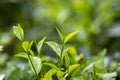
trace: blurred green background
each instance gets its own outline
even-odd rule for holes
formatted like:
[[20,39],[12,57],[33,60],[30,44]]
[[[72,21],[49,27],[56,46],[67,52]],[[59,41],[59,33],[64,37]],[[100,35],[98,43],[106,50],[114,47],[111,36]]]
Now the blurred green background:
[[[85,54],[94,54],[105,47],[108,51],[108,53],[112,53],[113,55],[116,51],[117,52],[119,53],[120,45],[120,0],[93,0],[0,0],[0,44],[5,45],[6,45],[7,49],[11,48],[15,48],[17,44],[13,44],[15,39],[11,33],[11,29],[13,25],[17,25],[19,22],[25,31],[25,38],[29,40],[34,39],[39,39],[43,37],[44,36],[46,36],[48,40],[53,40],[57,41],[59,40],[56,30],[55,32],[55,27],[57,27],[61,30],[64,35],[66,35],[71,32],[76,30],[80,30],[79,31],[78,35],[70,42],[75,45],[79,52],[83,52]],[[11,53],[11,50],[14,52],[15,49],[11,49],[10,50]]]
[[39,40],[45,36],[47,37],[47,40],[53,40],[59,42],[60,42],[60,40],[57,33],[55,29],[55,27],[59,28],[65,36],[70,32],[78,30],[80,32],[69,42],[70,46],[71,44],[77,49],[78,53],[82,53],[81,52],[85,54],[85,56],[96,55],[98,51],[99,51],[105,48],[108,50],[107,55],[112,55],[111,59],[112,58],[116,58],[119,62],[120,54],[120,0],[0,0],[0,44],[4,46],[4,49],[2,53],[7,53],[9,59],[9,56],[14,57],[12,56],[18,52],[19,52],[21,45],[18,40],[19,39],[16,39],[12,32],[12,26],[17,24],[20,23],[23,28],[25,32],[25,40],[30,40],[35,39]]

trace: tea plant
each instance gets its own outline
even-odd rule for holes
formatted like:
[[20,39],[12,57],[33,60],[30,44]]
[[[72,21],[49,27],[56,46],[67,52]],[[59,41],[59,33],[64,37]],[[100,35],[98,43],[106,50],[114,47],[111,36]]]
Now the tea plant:
[[[73,46],[67,45],[66,45],[73,37],[74,36],[79,32],[77,31],[73,32],[69,34],[65,37],[63,35],[60,31],[60,30],[56,28],[56,30],[58,33],[61,40],[61,44],[56,43],[58,42],[52,41],[46,41],[46,37],[37,42],[36,40],[29,41],[25,41],[24,38],[24,32],[19,23],[18,26],[13,26],[13,32],[18,39],[21,40],[22,44],[22,49],[23,47],[24,52],[21,52],[15,55],[16,57],[20,57],[24,58],[28,60],[29,67],[33,75],[35,80],[114,80],[117,75],[117,73],[116,71],[112,71],[108,70],[106,66],[104,64],[104,58],[106,53],[106,49],[105,49],[98,53],[99,54],[95,57],[89,58],[85,58],[83,54],[78,55],[76,50]],[[46,57],[41,54],[41,51],[43,44],[47,44],[56,54],[55,53],[56,57],[57,63],[56,62],[48,61],[44,59]],[[34,45],[32,44],[35,44],[37,52],[37,53],[30,48]],[[49,57],[48,55],[47,57]]]

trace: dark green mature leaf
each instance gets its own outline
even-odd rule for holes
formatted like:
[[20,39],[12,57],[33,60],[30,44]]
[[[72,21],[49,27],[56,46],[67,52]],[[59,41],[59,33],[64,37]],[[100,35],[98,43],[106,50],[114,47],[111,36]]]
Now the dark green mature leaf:
[[63,40],[63,36],[59,29],[57,27],[56,29],[61,39],[62,42]]
[[60,58],[61,51],[59,46],[56,42],[52,41],[47,41],[49,42],[46,42],[53,50]]
[[15,57],[21,57],[27,59],[28,59],[28,57],[27,53],[23,52],[16,54]]
[[66,44],[72,37],[78,33],[78,31],[74,31],[76,32],[73,32],[67,35],[67,36],[64,41],[64,44]]
[[19,23],[18,26],[13,26],[13,32],[17,38],[21,40],[21,42],[24,38],[24,32],[21,26],[20,25]]
[[47,38],[45,36],[43,39],[38,42],[37,46],[37,50],[40,55],[41,48],[45,39]]
[[53,68],[54,69],[59,70],[59,68],[55,65],[51,63],[44,63],[42,64],[47,65]]
[[[40,71],[41,71],[41,68],[42,68],[42,62],[41,62],[41,58],[38,57],[32,57],[32,56],[30,56],[31,59],[32,60],[33,65],[31,63],[30,59],[28,60],[29,61],[29,66],[30,66],[31,71],[33,72],[34,75],[35,73],[39,74]],[[35,67],[33,68],[33,66]],[[34,69],[35,68],[35,70]],[[36,72],[35,72],[36,71]]]

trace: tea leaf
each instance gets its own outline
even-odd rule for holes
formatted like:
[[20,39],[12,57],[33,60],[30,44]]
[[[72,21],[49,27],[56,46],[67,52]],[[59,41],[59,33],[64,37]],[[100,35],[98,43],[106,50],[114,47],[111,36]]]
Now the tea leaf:
[[16,54],[15,57],[21,57],[27,59],[28,59],[28,57],[27,53],[23,52]]
[[52,75],[53,75],[58,71],[56,69],[52,69],[50,70],[45,74],[44,79],[45,80],[54,80],[52,79]]
[[108,50],[104,49],[98,53],[98,58],[101,59],[99,58],[104,58],[107,52],[107,51]]
[[27,41],[24,41],[22,44],[23,49],[27,52],[28,52],[29,48],[29,44],[31,44]]
[[33,43],[33,41],[32,41],[29,43],[28,41],[24,41],[22,44],[23,49],[27,52],[31,50],[30,49]]
[[61,71],[57,71],[57,75],[58,79],[62,79],[60,78],[63,77],[65,73],[66,72]]
[[70,66],[67,71],[69,74],[75,69],[79,66],[81,65],[79,64],[74,64]]
[[13,26],[13,32],[17,38],[21,40],[21,42],[24,38],[24,33],[22,28],[19,23],[18,26]]
[[44,63],[42,64],[47,65],[57,70],[59,70],[59,68],[55,65],[51,63]]
[[51,73],[49,72],[45,74],[44,80],[53,80],[52,77]]
[[65,57],[65,62],[67,66],[70,62],[70,60],[67,52],[66,51],[65,55],[64,59]]
[[63,36],[59,29],[57,27],[56,29],[61,39],[62,42],[63,40]]
[[85,67],[82,72],[83,73],[89,70],[93,69],[93,64],[94,66],[95,62],[92,62],[92,63]]
[[49,42],[46,42],[53,50],[60,58],[61,51],[59,46],[56,42],[52,41],[47,41]]
[[67,35],[67,36],[64,41],[64,44],[66,44],[72,37],[78,33],[78,31],[74,31],[76,32],[73,32]]
[[[33,65],[31,64],[30,58],[28,61],[29,61],[29,65],[32,72],[35,74],[36,71],[38,75],[41,70],[42,66],[41,58],[37,57],[34,57],[30,56],[30,57],[32,61]],[[33,66],[34,66],[34,68],[33,69]],[[35,71],[34,71],[34,69],[35,68],[35,70]]]
[[37,50],[39,54],[41,49],[41,48],[45,39],[47,38],[45,36],[43,39],[39,41],[37,45]]

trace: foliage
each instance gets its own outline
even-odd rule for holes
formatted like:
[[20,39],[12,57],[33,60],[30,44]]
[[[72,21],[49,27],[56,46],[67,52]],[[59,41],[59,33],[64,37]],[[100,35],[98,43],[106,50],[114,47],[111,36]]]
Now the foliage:
[[[22,79],[27,80],[64,80],[88,80],[114,80],[117,75],[118,75],[116,71],[114,70],[115,71],[108,70],[108,69],[104,64],[104,60],[103,62],[106,53],[106,49],[104,49],[101,51],[100,51],[98,55],[90,61],[89,58],[84,57],[84,55],[80,54],[80,57],[78,54],[73,55],[75,56],[70,56],[75,52],[73,49],[73,52],[71,51],[73,47],[66,45],[68,41],[69,41],[76,35],[78,31],[76,33],[76,31],[69,34],[65,37],[64,38],[62,34],[57,28],[57,31],[59,35],[61,38],[61,45],[56,42],[52,41],[48,41],[44,40],[46,39],[45,37],[42,39],[37,43],[35,39],[35,41],[32,40],[31,42],[22,40],[21,43],[23,44],[21,44],[24,51],[24,52],[19,53],[14,56],[27,59],[28,66],[26,65],[25,67],[27,68],[29,66],[30,71],[27,69],[25,69],[21,70],[13,61],[12,65],[11,63],[8,64],[12,71],[9,75],[4,77],[8,80],[14,80],[12,79],[18,80]],[[54,62],[42,60],[44,59],[42,58],[46,56],[41,54],[41,49],[44,44],[45,43],[50,47],[51,47],[56,54],[57,57],[54,59],[58,61],[56,63]],[[33,44],[37,44],[34,46],[36,46],[37,54],[32,50],[32,48]],[[17,34],[20,34],[19,36],[14,33],[21,41],[21,38],[19,38],[21,36],[20,31],[17,32]],[[20,27],[22,32],[23,32],[23,28],[18,25],[18,27]],[[13,28],[13,32],[16,31],[16,28]],[[79,56],[79,59],[77,60],[75,59]],[[71,60],[75,60],[72,62],[71,64]],[[26,73],[23,72],[27,70],[27,72]],[[29,76],[29,78],[27,74],[31,74]],[[2,74],[1,77],[3,76]],[[24,73],[24,75],[22,74]],[[30,78],[31,77],[33,78]]]

